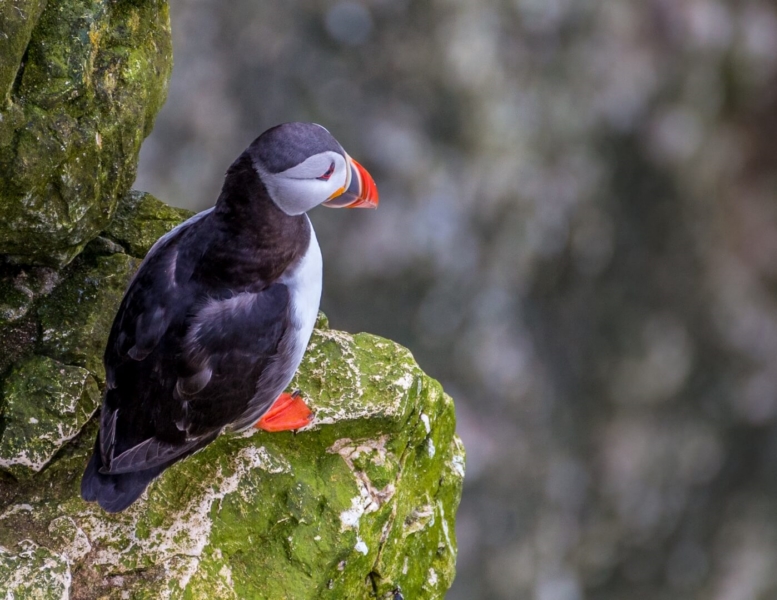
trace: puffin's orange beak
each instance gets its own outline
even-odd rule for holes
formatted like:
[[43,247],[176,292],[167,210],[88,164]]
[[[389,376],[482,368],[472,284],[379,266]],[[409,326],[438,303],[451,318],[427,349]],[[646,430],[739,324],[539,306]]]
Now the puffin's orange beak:
[[376,184],[370,174],[357,161],[346,155],[346,159],[349,163],[351,168],[351,177],[347,189],[340,189],[322,205],[333,208],[377,208],[379,203],[379,196]]

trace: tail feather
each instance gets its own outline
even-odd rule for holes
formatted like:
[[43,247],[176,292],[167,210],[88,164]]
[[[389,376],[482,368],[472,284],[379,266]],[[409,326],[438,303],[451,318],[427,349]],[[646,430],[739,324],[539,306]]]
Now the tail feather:
[[83,499],[90,502],[95,501],[106,511],[113,513],[122,511],[132,504],[143,492],[151,481],[159,475],[168,465],[164,465],[142,471],[111,475],[102,474],[98,471],[102,465],[99,449],[96,447],[85,470],[81,483],[81,495]]
[[115,474],[106,474],[100,473],[100,469],[103,465],[99,446],[99,433],[96,440],[94,449],[81,481],[81,495],[84,500],[91,502],[96,501],[105,510],[112,513],[121,512],[135,502],[150,483],[166,469],[175,463],[189,456],[205,446],[218,437],[218,431],[201,440],[196,446],[189,449],[184,453],[163,464],[145,470]]

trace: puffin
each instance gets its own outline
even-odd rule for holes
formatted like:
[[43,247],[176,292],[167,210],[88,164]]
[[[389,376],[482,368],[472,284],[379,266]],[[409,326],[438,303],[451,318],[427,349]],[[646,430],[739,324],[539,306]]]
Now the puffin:
[[156,241],[129,284],[112,325],[104,354],[105,386],[95,445],[81,481],[81,497],[114,514],[128,508],[164,470],[209,444],[224,431],[245,431],[253,426],[268,431],[296,430],[310,423],[313,414],[298,393],[285,393],[304,355],[317,318],[322,289],[322,255],[307,211],[319,205],[337,208],[376,208],[380,198],[373,178],[357,161],[350,157],[326,128],[314,123],[291,122],[275,126],[258,136],[229,167],[215,206],[190,218]]

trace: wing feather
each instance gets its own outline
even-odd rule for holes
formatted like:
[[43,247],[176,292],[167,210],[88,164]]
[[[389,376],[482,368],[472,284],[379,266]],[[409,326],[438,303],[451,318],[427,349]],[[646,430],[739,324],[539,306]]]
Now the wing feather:
[[104,409],[101,415],[100,431],[99,435],[100,449],[101,457],[103,464],[109,464],[113,456],[115,444],[116,425],[118,414],[118,410]]
[[132,472],[141,471],[159,466],[169,462],[193,449],[202,442],[203,438],[190,439],[183,444],[173,444],[154,438],[150,438],[113,458],[108,468],[104,466],[99,469],[99,473],[112,475]]
[[288,327],[288,313],[290,309],[289,291],[286,285],[277,283],[260,292],[239,294],[231,298],[206,304],[197,314],[183,342],[183,365],[176,384],[176,396],[187,405],[184,426],[189,435],[205,435],[210,427],[222,428],[242,417],[256,399],[260,380],[279,366],[275,360]]

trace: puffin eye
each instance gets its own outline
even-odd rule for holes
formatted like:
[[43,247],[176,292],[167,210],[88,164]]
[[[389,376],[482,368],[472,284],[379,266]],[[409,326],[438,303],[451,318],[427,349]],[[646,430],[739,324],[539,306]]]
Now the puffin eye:
[[335,166],[334,162],[332,162],[329,167],[327,171],[322,175],[318,177],[317,178],[317,179],[325,181],[329,180],[334,171]]

